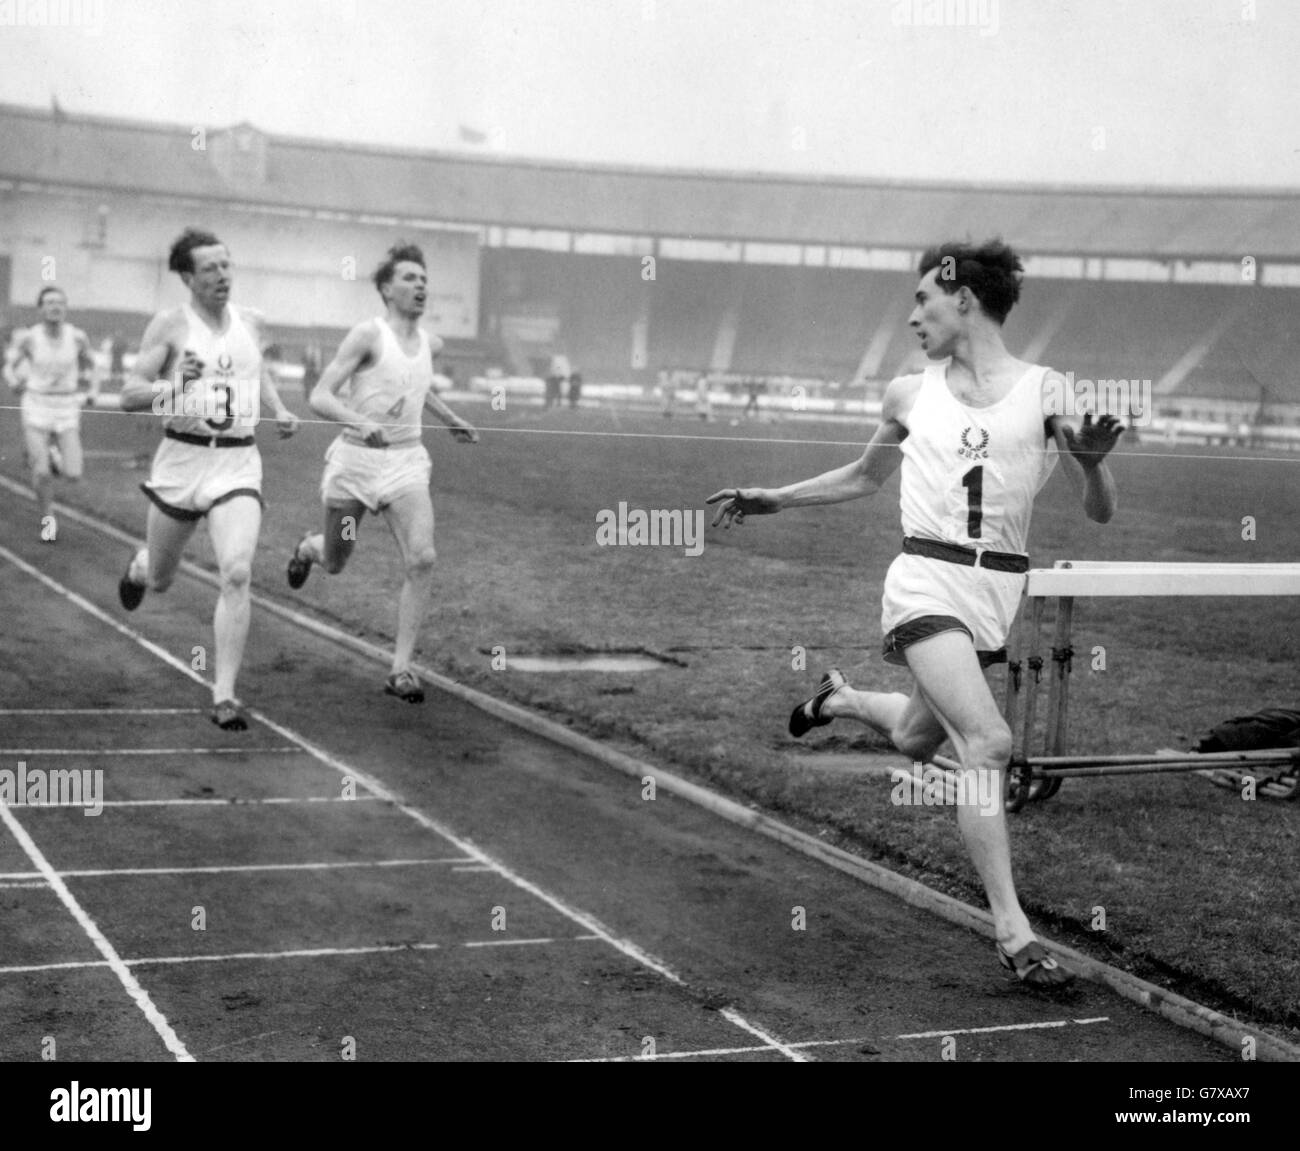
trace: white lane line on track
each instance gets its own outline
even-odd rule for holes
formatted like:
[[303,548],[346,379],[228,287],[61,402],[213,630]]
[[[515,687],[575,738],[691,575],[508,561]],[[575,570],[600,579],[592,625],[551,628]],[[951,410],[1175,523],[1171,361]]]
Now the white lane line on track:
[[[213,874],[282,871],[350,869],[373,867],[396,867],[428,865],[448,865],[462,862],[462,857],[426,859],[357,861],[337,861],[305,863],[195,866],[189,867],[132,868],[67,870],[54,873],[63,878],[94,878],[124,876],[149,876],[189,874]],[[40,873],[34,872],[0,873],[0,881],[22,882],[37,879]]]
[[[504,939],[463,942],[460,946],[471,949],[493,947],[546,944],[557,942],[556,938]],[[570,941],[600,941],[600,937],[588,934],[571,937]]]
[[200,1055],[207,1055],[217,1051],[225,1050],[259,1040],[280,1033],[278,1030],[274,1030],[246,1037],[242,1039],[208,1048],[200,1052]]
[[[389,800],[412,819],[470,855],[508,881],[546,904],[600,938],[630,959],[677,985],[685,987],[685,981],[662,962],[629,940],[621,938],[589,914],[572,907],[521,876],[468,841],[457,836],[451,830],[421,811],[407,804],[380,781],[355,770],[298,734],[250,708],[249,714],[278,734],[300,744],[321,762],[362,783],[373,793]],[[752,1033],[770,1041],[771,1045],[792,1061],[806,1061],[805,1057],[766,1032],[753,1028]],[[736,1015],[732,1022],[739,1026],[740,1015]]]
[[[335,803],[384,802],[376,796],[365,795],[352,797],[338,796],[273,797],[255,798],[175,798],[101,801],[103,807],[125,807],[209,806],[232,807],[236,806],[287,805],[318,803]],[[42,805],[47,806],[85,806],[74,804],[70,805]]]
[[[374,795],[390,801],[406,815],[491,869],[510,883],[536,898],[603,940],[626,957],[684,988],[686,982],[662,962],[629,940],[621,938],[589,914],[573,907],[519,875],[424,813],[409,805],[380,781],[367,773],[354,769],[290,729],[273,721],[255,709],[248,706],[247,714],[279,735],[302,748],[323,764],[358,782]],[[0,556],[88,614],[106,624],[187,677],[205,686],[211,685],[188,665],[135,630],[123,624],[77,593],[63,586],[1,545]],[[738,1013],[732,1012],[728,1021],[762,1039],[792,1062],[806,1062],[808,1058],[769,1033],[744,1020]]]
[[251,746],[244,748],[216,747],[183,748],[0,748],[0,755],[37,757],[52,756],[74,756],[78,757],[115,756],[223,755],[304,754],[298,747],[260,747]]
[[13,709],[0,709],[0,715],[31,716],[96,715],[186,715],[203,714],[203,709],[197,708],[15,708]]
[[[136,630],[125,625],[77,593],[57,582],[4,547],[0,545],[0,557],[47,587],[58,595],[135,643],[167,665],[204,687],[211,689],[213,684],[186,664]],[[98,528],[111,536],[129,539],[126,534],[86,519],[87,525]],[[0,476],[0,487],[22,492],[20,488]],[[306,748],[305,742],[295,738],[294,743]],[[353,778],[360,780],[360,773],[352,773]],[[387,789],[383,789],[386,797],[391,799]]]
[[[768,816],[756,814],[713,791],[688,782],[653,765],[599,745],[591,739],[515,705],[463,685],[418,663],[413,668],[433,686],[512,726],[640,779],[648,770],[674,794],[725,820],[776,841],[928,913],[993,938],[992,921],[987,911],[970,906],[861,858],[826,844]],[[1261,1059],[1294,1063],[1300,1056],[1300,1046],[1243,1023],[1051,940],[1043,941],[1060,956],[1068,960],[1080,974],[1134,1004],[1239,1052],[1245,1038],[1259,1045]],[[264,611],[385,667],[390,657],[384,649],[254,592],[251,601]],[[66,505],[55,504],[57,514],[137,551],[142,540]],[[181,572],[210,587],[218,586],[217,576],[190,561],[182,561]],[[0,488],[34,504],[34,491],[0,474]]]
[[802,1055],[793,1045],[783,1042],[764,1029],[757,1026],[748,1021],[732,1008],[724,1007],[719,1011],[719,1015],[735,1026],[759,1039],[769,1047],[779,1051],[792,1061],[807,1061],[806,1056]]
[[94,922],[74,897],[23,827],[15,819],[7,805],[0,804],[0,818],[99,952],[165,1045],[178,1061],[189,1062],[195,1061],[166,1019]]
[[[268,806],[325,803],[384,802],[378,796],[365,795],[352,797],[332,796],[246,798],[179,798],[100,801],[99,806],[103,808],[118,808],[186,806],[231,807],[264,805]],[[66,802],[43,802],[35,804],[9,804],[15,807],[25,807],[33,811],[49,808],[86,808],[86,803]]]
[[905,1040],[939,1038],[957,1035],[966,1035],[985,1034],[1026,1030],[1063,1028],[1073,1025],[1082,1025],[1109,1021],[1109,1017],[1098,1017],[1085,1020],[1055,1020],[972,1028],[963,1028],[904,1034],[896,1036],[896,1040]]
[[108,967],[109,963],[105,960],[88,960],[84,961],[68,961],[56,963],[0,967],[0,975],[9,974],[24,974]]
[[254,952],[207,955],[161,957],[148,957],[129,960],[130,966],[157,966],[193,963],[333,957],[391,953],[407,951],[432,951],[445,949],[445,945],[434,943],[412,943],[403,945],[381,945],[350,948],[323,948],[287,950],[279,952]]
[[[581,1058],[560,1061],[571,1063],[613,1063],[648,1062],[743,1054],[754,1054],[770,1052],[775,1049],[766,1045],[706,1049],[675,1052],[659,1052],[651,1056],[626,1056]],[[792,1044],[794,1048],[800,1045]]]
[[[578,935],[573,937],[558,938],[554,937],[497,941],[470,941],[449,944],[431,943],[418,943],[337,948],[294,949],[275,952],[251,952],[185,956],[145,957],[122,960],[126,967],[175,965],[191,963],[341,957],[421,951],[468,949],[501,946],[533,946],[573,942],[599,941],[600,937],[592,935]],[[0,975],[37,973],[61,970],[108,967],[107,960],[87,960],[33,965],[0,966]]]
[[[846,1039],[794,1041],[787,1044],[790,1048],[799,1049],[867,1044],[923,1038],[944,1037],[953,1035],[1041,1028],[1056,1028],[1074,1025],[1088,1025],[1109,1022],[1109,1016],[1096,1018],[1044,1022],[1009,1026],[972,1029],[953,1029],[926,1033],[892,1036],[863,1036]],[[659,1060],[680,1059],[726,1055],[763,1053],[772,1049],[768,1044],[750,1046],[679,1051],[659,1052],[652,1056],[623,1056],[568,1060],[567,1062],[651,1062]]]
[[79,879],[124,876],[146,876],[267,872],[312,871],[433,865],[443,865],[461,862],[461,857],[449,858],[328,862],[177,867],[68,870],[57,873],[62,877]]

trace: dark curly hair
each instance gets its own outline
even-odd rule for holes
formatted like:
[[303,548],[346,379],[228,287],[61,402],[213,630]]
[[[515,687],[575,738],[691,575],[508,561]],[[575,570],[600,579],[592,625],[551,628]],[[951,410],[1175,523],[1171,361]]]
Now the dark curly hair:
[[385,261],[377,268],[372,277],[373,283],[382,296],[382,288],[393,280],[397,264],[401,262],[413,262],[426,269],[425,259],[421,248],[415,244],[399,243],[389,248]]
[[189,226],[173,244],[169,254],[168,267],[170,271],[180,274],[193,272],[194,268],[192,252],[197,248],[224,244],[215,234]]
[[998,324],[1002,324],[1020,296],[1023,268],[1021,257],[998,237],[979,245],[966,242],[952,241],[927,249],[922,255],[919,267],[920,276],[925,276],[933,269],[940,269],[935,282],[949,295],[966,286],[978,300],[984,313]]

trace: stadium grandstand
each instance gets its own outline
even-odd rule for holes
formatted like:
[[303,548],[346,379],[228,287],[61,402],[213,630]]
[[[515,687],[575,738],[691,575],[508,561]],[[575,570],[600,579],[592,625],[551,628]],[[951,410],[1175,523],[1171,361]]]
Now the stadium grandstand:
[[1028,255],[1028,290],[1008,321],[1008,345],[1021,355],[1091,381],[1149,381],[1153,426],[1171,437],[1300,446],[1300,326],[1300,197],[1277,192],[950,185],[586,166],[271,136],[248,124],[188,128],[0,105],[0,332],[34,321],[37,291],[52,279],[67,289],[77,322],[98,346],[114,338],[133,347],[152,311],[180,297],[165,269],[164,242],[187,224],[203,224],[227,239],[241,272],[240,296],[263,309],[285,362],[332,350],[360,308],[375,305],[367,277],[375,258],[399,235],[420,243],[431,257],[429,325],[447,340],[442,362],[453,377],[535,375],[558,352],[583,371],[590,397],[604,384],[648,390],[660,371],[710,378],[739,396],[745,380],[761,380],[771,393],[799,380],[830,410],[869,411],[888,379],[922,361],[905,323],[919,252],[941,237],[1002,235]]

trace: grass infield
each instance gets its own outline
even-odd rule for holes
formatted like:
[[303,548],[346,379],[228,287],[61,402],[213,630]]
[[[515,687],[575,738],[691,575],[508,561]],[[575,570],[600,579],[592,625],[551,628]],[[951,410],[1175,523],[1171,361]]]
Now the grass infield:
[[[599,546],[599,520],[620,508],[702,511],[705,497],[723,486],[787,483],[853,460],[872,430],[863,424],[714,422],[607,411],[551,411],[513,402],[505,412],[466,403],[463,414],[485,429],[481,445],[457,445],[442,429],[428,428],[440,564],[419,658],[464,682],[525,705],[762,808],[831,841],[982,907],[985,899],[958,837],[952,810],[891,805],[889,779],[862,764],[904,765],[876,735],[842,721],[795,742],[785,733],[787,715],[829,666],[839,666],[855,686],[906,691],[911,678],[879,659],[881,582],[900,542],[896,481],[872,500],[752,518],[738,530],[706,529],[700,555],[679,546]],[[1192,774],[1066,781],[1057,797],[1010,818],[1017,887],[1030,916],[1052,936],[1219,1009],[1300,1038],[1300,802],[1247,801]],[[1105,754],[1190,746],[1201,731],[1235,714],[1300,703],[1297,604],[1288,598],[1078,600],[1075,615],[1069,750]],[[1263,459],[1264,452],[1137,443],[1127,434],[1113,459],[1121,506],[1111,525],[1091,525],[1059,469],[1039,498],[1030,542],[1035,567],[1061,559],[1282,562],[1300,559],[1300,457]],[[366,519],[350,568],[335,578],[316,570],[299,594],[286,587],[284,561],[304,530],[319,530],[318,488],[323,452],[337,429],[314,422],[285,444],[261,428],[267,508],[254,575],[258,590],[322,614],[355,632],[391,642],[401,570],[386,526]],[[147,504],[138,489],[160,431],[155,417],[91,411],[83,422],[89,481],[58,496],[142,535]],[[663,669],[639,673],[525,673],[508,669],[511,654],[640,648],[673,658]],[[23,480],[17,411],[0,417],[0,466]],[[212,551],[200,530],[188,554],[210,565]],[[504,649],[506,670],[494,670],[492,649]],[[15,518],[40,526],[29,504]],[[257,683],[241,682],[242,694],[255,701]],[[59,546],[77,546],[71,524]],[[1004,671],[993,670],[999,700]]]

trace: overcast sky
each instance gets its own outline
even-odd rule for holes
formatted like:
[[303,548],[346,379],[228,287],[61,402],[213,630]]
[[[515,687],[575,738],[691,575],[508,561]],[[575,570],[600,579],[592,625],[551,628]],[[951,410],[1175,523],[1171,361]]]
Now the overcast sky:
[[[228,0],[202,5],[185,0],[65,0],[81,27],[33,27],[46,0],[0,0],[0,101],[48,106],[52,92],[67,111],[217,127],[245,119],[272,133],[568,160],[906,179],[1106,184],[1300,187],[1300,3],[1291,0],[600,0]],[[480,146],[464,142],[461,127],[487,136]]]

